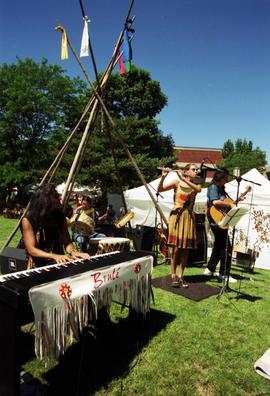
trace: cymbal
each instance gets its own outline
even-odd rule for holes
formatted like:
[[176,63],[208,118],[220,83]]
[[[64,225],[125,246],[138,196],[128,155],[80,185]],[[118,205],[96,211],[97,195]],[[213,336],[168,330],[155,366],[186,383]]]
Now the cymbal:
[[71,223],[70,226],[73,232],[74,232],[83,236],[87,236],[92,233],[92,228],[87,224],[83,222],[79,221],[75,221]]

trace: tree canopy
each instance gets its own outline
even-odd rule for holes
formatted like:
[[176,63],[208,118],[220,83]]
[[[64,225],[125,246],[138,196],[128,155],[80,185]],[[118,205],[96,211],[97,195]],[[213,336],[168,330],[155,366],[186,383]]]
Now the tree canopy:
[[90,176],[93,180],[98,178],[102,180],[104,185],[108,186],[111,190],[117,189],[115,166],[112,154],[113,149],[122,184],[125,188],[137,186],[141,183],[122,145],[126,145],[134,158],[147,181],[158,176],[156,168],[157,166],[174,160],[173,143],[171,136],[164,136],[158,127],[158,122],[155,117],[167,103],[167,98],[161,91],[159,83],[151,79],[149,72],[133,67],[131,73],[124,77],[114,73],[111,77],[104,93],[103,98],[107,108],[114,119],[117,127],[113,130],[108,122],[103,123],[99,116],[89,142],[84,160],[83,167],[90,170],[90,174],[81,172],[81,182],[86,183]]
[[234,167],[239,167],[242,175],[253,168],[257,168],[258,170],[262,172],[267,163],[266,158],[266,153],[257,147],[254,150],[252,141],[248,141],[245,139],[237,139],[234,144],[231,140],[227,140],[224,144],[222,151],[222,153],[224,160],[221,165],[227,169],[232,175]]
[[[79,119],[92,92],[80,78],[69,78],[59,65],[50,65],[45,58],[38,64],[30,59],[22,60],[18,58],[16,64],[3,64],[0,68],[0,148],[1,152],[0,165],[0,189],[6,191],[15,186],[20,188],[28,184],[37,183],[43,176]],[[114,130],[99,115],[91,132],[84,158],[82,169],[78,174],[78,182],[93,185],[98,178],[109,191],[116,191],[115,163],[111,153],[113,148],[118,169],[124,186],[130,187],[140,183],[122,146],[122,142],[128,147],[147,181],[157,175],[156,166],[174,160],[172,136],[164,136],[158,127],[158,122],[155,118],[167,103],[167,99],[161,90],[159,82],[152,80],[148,72],[133,67],[132,72],[125,77],[113,73],[102,97],[117,126]],[[65,156],[53,181],[60,183],[66,178],[88,117],[79,128],[78,133]]]
[[82,108],[82,97],[86,85],[78,79],[72,79],[63,75],[64,71],[57,65],[50,65],[44,58],[39,65],[30,59],[22,60],[18,59],[16,64],[3,64],[0,69],[0,148],[1,152],[0,165],[0,185],[2,189],[9,189],[15,186],[20,186],[31,183],[37,183],[43,175],[55,153],[51,151],[51,143],[55,134],[63,131],[68,132]]

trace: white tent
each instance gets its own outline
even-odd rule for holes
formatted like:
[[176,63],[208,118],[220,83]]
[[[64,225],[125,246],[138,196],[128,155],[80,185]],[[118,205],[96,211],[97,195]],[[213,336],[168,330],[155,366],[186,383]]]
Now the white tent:
[[[258,170],[254,168],[245,174],[241,176],[240,180],[240,185],[239,192],[241,193],[245,191],[248,186],[252,186],[252,192],[248,194],[242,204],[257,205],[270,207],[270,181],[258,172]],[[236,198],[237,188],[238,183],[235,179],[231,182],[226,184],[226,190],[230,196],[234,199]],[[258,184],[253,184],[252,182],[256,183]]]
[[[246,206],[250,209],[248,214],[243,217],[239,222],[237,226],[235,235],[236,243],[240,245],[244,248],[256,249],[261,248],[255,265],[256,267],[270,269],[270,246],[267,242],[267,237],[262,235],[266,231],[270,239],[270,181],[260,174],[256,169],[253,169],[242,176],[239,186],[239,193],[243,193],[250,184],[252,191],[247,194],[245,200],[238,204]],[[128,209],[133,211],[135,215],[132,221],[133,228],[138,224],[154,227],[156,223],[160,223],[160,217],[145,187],[141,186],[124,192],[125,198],[127,203]],[[161,208],[166,218],[168,218],[171,209],[173,205],[173,190],[163,192],[157,196],[157,201]],[[238,183],[235,180],[226,184],[226,190],[232,199],[236,199]],[[197,207],[206,207],[206,200],[207,190],[205,187],[201,193],[197,194],[195,211]],[[255,218],[260,210],[262,216],[267,216],[269,213],[269,222],[267,219],[263,221],[263,229],[257,232]],[[148,185],[155,196],[157,189],[160,179],[156,179]],[[170,173],[167,177],[172,177]],[[253,181],[258,184],[250,183]]]
[[[235,241],[240,247],[258,251],[258,256],[255,263],[256,268],[270,269],[270,181],[260,174],[255,168],[243,175],[239,188],[240,194],[245,191],[248,186],[252,186],[252,191],[246,195],[246,199],[238,204],[241,206],[247,206],[249,210],[248,214],[243,217],[239,222],[236,228],[235,237]],[[238,184],[236,180],[234,180],[226,185],[226,190],[231,197],[235,200],[237,193],[237,188]],[[259,183],[254,185],[252,182]]]
[[[154,205],[144,185],[124,192],[125,199],[128,205],[128,209],[133,211],[135,215],[131,222],[132,226],[134,227],[138,224],[145,225],[150,227],[154,227],[156,223],[160,223],[160,217],[156,210]],[[167,219],[169,217],[170,211],[173,205],[173,190],[166,191],[161,193],[157,195],[157,188],[161,179],[159,178],[148,184],[148,185],[153,194]],[[206,199],[207,189],[203,189],[201,193],[197,194],[196,201],[197,205],[203,204],[206,208]],[[174,178],[172,172],[168,174],[167,178]]]
[[[92,189],[87,186],[81,186],[76,183],[75,183],[73,187],[72,191],[76,193],[87,194],[91,193],[93,189]],[[64,182],[56,186],[56,189],[59,194],[62,194],[65,188],[66,183]]]
[[[131,222],[132,226],[135,228],[136,224],[145,225],[151,227],[155,227],[156,223],[160,223],[160,217],[156,210],[154,205],[144,185],[130,190],[125,191],[124,194],[128,209],[133,211],[135,215]],[[173,192],[172,190],[165,192],[163,192],[157,196],[157,189],[160,179],[157,179],[148,184],[151,191],[154,195],[166,218],[170,217],[169,216],[170,210],[173,204]]]

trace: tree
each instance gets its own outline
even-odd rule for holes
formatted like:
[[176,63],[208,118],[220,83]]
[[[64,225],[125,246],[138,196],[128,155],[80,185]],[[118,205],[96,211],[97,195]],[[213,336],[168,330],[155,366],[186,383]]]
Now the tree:
[[19,187],[31,183],[37,183],[49,166],[58,148],[51,149],[50,141],[56,132],[67,134],[82,110],[84,96],[85,84],[77,78],[73,79],[63,75],[64,71],[59,65],[50,65],[44,58],[39,65],[30,59],[22,60],[18,59],[16,64],[3,64],[0,68],[0,148],[1,152],[0,165],[0,187],[5,190],[9,190],[15,186]]
[[228,169],[232,175],[234,167],[239,167],[242,175],[248,171],[253,168],[257,168],[261,173],[263,170],[267,163],[266,158],[266,153],[257,147],[254,150],[252,141],[237,139],[234,145],[231,140],[227,140],[224,144],[222,151],[222,153],[224,160],[220,165]]
[[[117,126],[114,131],[108,122],[102,127],[101,117],[97,120],[95,129],[91,135],[80,176],[82,182],[86,183],[100,178],[105,186],[113,192],[118,189],[112,154],[111,143],[113,144],[117,165],[122,181],[122,185],[126,188],[140,185],[141,181],[138,177],[122,146],[122,142],[127,146],[145,178],[148,182],[159,175],[155,167],[175,160],[173,149],[173,141],[171,136],[164,136],[162,132],[158,127],[159,123],[155,118],[167,103],[167,99],[161,90],[159,82],[152,80],[148,71],[133,67],[131,73],[124,77],[114,73],[111,77],[103,95],[104,101]],[[112,143],[109,138],[109,132],[112,136]]]
[[[0,165],[0,190],[10,190],[15,186],[20,188],[28,184],[37,183],[43,176],[79,119],[92,92],[80,78],[70,78],[64,74],[64,70],[59,65],[49,65],[45,58],[39,64],[30,59],[21,60],[17,58],[17,63],[11,65],[3,64],[0,69],[0,148],[1,152]],[[116,124],[114,131],[110,124],[106,123],[104,132],[101,126],[101,115],[97,116],[97,121],[91,131],[82,167],[76,180],[84,184],[93,185],[97,179],[101,180],[104,188],[114,191],[118,189],[114,162],[111,145],[114,147],[118,170],[121,175],[123,186],[129,187],[141,184],[129,160],[121,142],[127,145],[147,181],[158,175],[155,167],[174,160],[172,136],[164,136],[158,127],[158,122],[155,117],[167,103],[167,98],[161,91],[159,83],[151,79],[149,72],[135,68],[127,77],[122,77],[118,74],[113,74],[110,79],[103,95],[106,105]],[[65,156],[52,182],[59,183],[66,179],[87,120],[86,116]],[[108,130],[113,135],[110,141]]]

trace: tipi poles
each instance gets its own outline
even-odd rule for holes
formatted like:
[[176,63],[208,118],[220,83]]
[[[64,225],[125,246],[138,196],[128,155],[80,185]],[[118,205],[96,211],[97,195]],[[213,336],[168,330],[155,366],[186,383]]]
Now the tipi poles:
[[85,129],[81,140],[77,151],[72,164],[65,186],[62,197],[63,204],[65,205],[67,202],[68,197],[69,193],[69,188],[72,183],[74,179],[74,175],[77,167],[79,163],[80,158],[86,144],[88,137],[88,133],[91,125],[94,119],[95,119],[96,113],[98,109],[98,102],[99,101],[95,100]]
[[[122,146],[126,152],[139,177],[139,178],[145,187],[149,195],[152,200],[155,207],[165,224],[168,225],[167,220],[165,216],[146,182],[136,162],[132,156],[127,146],[122,140],[120,136],[118,137]],[[94,93],[109,121],[114,130],[116,130],[116,126],[102,99],[95,88],[93,84],[82,65],[72,45],[67,37],[68,43],[78,62],[82,68],[86,76],[89,83],[93,89]],[[123,32],[122,32],[118,41],[111,59],[111,61],[107,71],[106,76],[109,76],[113,67],[121,43]],[[67,181],[63,195],[63,200],[66,204],[67,196],[67,191],[69,191],[69,184]],[[78,159],[74,159],[74,163],[76,160],[76,164],[72,166],[68,180],[71,181],[72,177],[71,173],[75,171],[76,166],[78,163]],[[85,145],[80,145],[78,150],[82,151],[84,146]],[[102,88],[105,86],[102,84]],[[87,140],[84,138],[84,142]],[[80,154],[77,155],[80,156]]]

